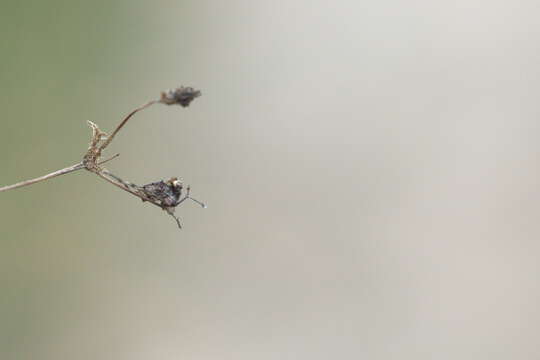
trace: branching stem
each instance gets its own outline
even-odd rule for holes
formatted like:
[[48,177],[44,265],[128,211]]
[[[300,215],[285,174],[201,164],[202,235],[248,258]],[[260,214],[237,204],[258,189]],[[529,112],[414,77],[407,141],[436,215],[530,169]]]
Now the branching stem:
[[[183,107],[187,107],[196,97],[200,96],[200,91],[194,89],[190,87],[180,87],[161,94],[160,100],[152,100],[138,107],[130,112],[119,124],[108,137],[95,123],[87,122],[92,129],[93,135],[89,147],[81,162],[65,168],[34,179],[24,181],[11,185],[0,188],[0,192],[14,189],[30,185],[79,170],[84,169],[97,175],[112,184],[131,194],[164,210],[175,219],[179,227],[181,227],[179,219],[174,214],[175,207],[185,200],[186,198],[190,198],[189,193],[189,186],[187,196],[179,202],[171,204],[170,199],[165,197],[170,195],[163,193],[155,194],[151,194],[145,191],[145,186],[142,187],[125,181],[100,166],[105,163],[119,156],[119,153],[106,160],[101,161],[101,156],[103,151],[113,140],[118,133],[135,114],[155,104],[160,103],[167,105],[172,105],[177,104]],[[181,191],[182,187],[176,183],[176,177],[175,182],[168,185],[162,182],[166,186],[173,186],[169,190],[173,188]],[[191,198],[193,200],[203,206],[205,205],[196,200]]]
[[[32,179],[23,181],[18,183],[6,186],[0,188],[0,192],[14,189],[34,184],[43,181],[62,175],[63,175],[79,170],[84,169],[85,167],[82,162],[74,165],[67,167],[37,178]],[[119,156],[121,154],[115,154],[115,155],[106,160],[99,163],[99,165],[103,164],[112,160]]]

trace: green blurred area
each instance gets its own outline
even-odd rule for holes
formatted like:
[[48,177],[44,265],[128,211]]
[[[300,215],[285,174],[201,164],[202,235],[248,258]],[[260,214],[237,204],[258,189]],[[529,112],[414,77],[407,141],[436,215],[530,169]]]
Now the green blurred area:
[[[179,283],[190,284],[194,262],[186,258],[192,250],[210,253],[196,239],[210,242],[218,226],[208,227],[209,235],[203,236],[204,221],[188,223],[205,212],[191,205],[178,211],[186,229],[180,232],[172,218],[85,171],[80,171],[27,187],[2,193],[0,205],[0,360],[73,358],[82,359],[133,359],[138,335],[129,333],[134,321],[146,327],[139,315],[148,311],[174,310],[176,302],[191,301],[182,291],[174,295],[170,289]],[[131,109],[159,95],[160,91],[183,85],[209,90],[208,68],[193,56],[209,48],[207,35],[201,35],[197,24],[210,7],[205,3],[122,1],[46,1],[12,2],[3,1],[0,5],[0,103],[1,107],[0,184],[5,185],[42,175],[78,162],[86,151],[91,133],[86,120],[94,121],[105,131],[112,130]],[[214,115],[223,111],[211,102],[204,106],[152,108],[138,115],[123,131],[108,150],[110,155],[120,151],[121,157],[108,165],[109,169],[127,180],[141,184],[177,176],[192,184],[197,198],[216,203],[212,198],[226,197],[221,183],[210,190],[216,174],[210,169],[225,153],[212,159],[218,149],[211,147],[202,154],[201,149],[212,143],[219,133],[233,134],[232,126],[224,122],[209,130]],[[164,306],[152,306],[154,294]],[[197,260],[196,268],[206,261]]]
[[[140,3],[132,1],[29,1],[25,2],[3,1],[0,5],[0,97],[2,136],[0,143],[1,164],[0,185],[38,176],[78,162],[85,151],[91,133],[85,120],[93,120],[105,128],[111,128],[135,101],[141,101],[150,94],[133,86],[146,78],[129,67],[133,46],[147,37],[149,25]],[[109,188],[83,171],[15,191],[3,193],[0,208],[0,263],[2,291],[0,298],[0,358],[4,360],[50,358],[56,353],[47,347],[55,336],[55,331],[84,309],[73,308],[73,304],[92,302],[92,294],[81,303],[81,296],[85,297],[84,273],[93,274],[101,267],[99,253],[115,248],[108,243],[107,227],[90,220],[95,213],[111,218],[117,209],[107,208],[96,195],[107,196]],[[113,258],[100,259],[111,266]]]
[[[70,165],[78,161],[88,140],[87,120],[97,120],[110,118],[114,109],[114,101],[111,97],[116,86],[115,76],[122,68],[122,57],[109,54],[121,54],[118,48],[126,24],[121,16],[123,3],[117,2],[99,2],[36,1],[32,2],[2,2],[1,13],[2,63],[0,78],[2,85],[0,97],[4,138],[0,145],[2,155],[2,171],[0,175],[0,183],[6,184],[33,177]],[[72,203],[85,203],[88,197],[75,179],[60,178],[49,184],[41,184],[21,192],[6,193],[2,200],[18,204],[13,207],[3,206],[1,216],[7,220],[7,234],[13,234],[8,227],[25,228],[24,223],[43,221],[45,226],[52,220],[33,215],[43,213],[49,203],[74,199],[65,192],[79,193],[80,200]],[[134,35],[143,36],[144,30],[140,28],[131,28]],[[21,210],[25,216],[13,212]]]

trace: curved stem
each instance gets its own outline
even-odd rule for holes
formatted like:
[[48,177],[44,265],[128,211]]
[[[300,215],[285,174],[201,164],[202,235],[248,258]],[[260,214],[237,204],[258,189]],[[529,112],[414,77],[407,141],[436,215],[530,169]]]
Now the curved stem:
[[122,121],[116,128],[110,136],[108,136],[107,140],[103,142],[99,148],[100,152],[101,151],[107,147],[112,141],[114,137],[122,128],[132,116],[138,112],[159,102],[158,100],[153,100],[135,109],[126,116]]

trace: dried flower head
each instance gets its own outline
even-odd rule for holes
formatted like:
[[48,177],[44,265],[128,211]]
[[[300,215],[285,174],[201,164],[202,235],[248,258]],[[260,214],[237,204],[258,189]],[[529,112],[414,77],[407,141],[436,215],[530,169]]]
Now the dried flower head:
[[144,202],[148,202],[164,210],[176,220],[177,224],[181,228],[180,219],[174,215],[175,210],[180,204],[189,199],[205,208],[206,205],[190,196],[190,186],[184,187],[181,181],[174,177],[166,181],[162,180],[142,186],[123,180],[109,171],[101,165],[117,157],[119,153],[105,160],[101,159],[103,151],[107,148],[118,133],[135,114],[157,103],[169,105],[178,104],[185,108],[196,98],[200,96],[201,92],[191,87],[181,87],[161,93],[160,99],[152,100],[132,110],[119,124],[110,135],[100,130],[96,124],[88,122],[94,133],[88,149],[80,162],[76,164],[40,177],[24,181],[11,185],[0,187],[0,192],[10,190],[29,185],[82,169],[86,169],[121,189],[139,198]]
[[203,207],[206,208],[205,204],[195,199],[190,196],[190,188],[188,185],[186,189],[186,194],[182,197],[183,183],[174,177],[166,181],[163,180],[145,185],[138,188],[144,195],[143,201],[147,200],[159,206],[175,219],[179,227],[182,228],[179,218],[174,215],[176,207],[186,200],[189,199]]
[[180,200],[183,186],[182,183],[177,180],[177,178],[172,178],[166,181],[161,181],[148,184],[143,186],[143,190],[146,195],[151,199],[157,202],[165,207],[173,207],[177,206]]
[[164,104],[170,105],[177,104],[181,105],[183,108],[189,106],[192,101],[197,97],[201,96],[201,92],[191,87],[185,87],[181,86],[181,87],[175,89],[171,89],[165,92],[162,92],[161,95],[160,102]]

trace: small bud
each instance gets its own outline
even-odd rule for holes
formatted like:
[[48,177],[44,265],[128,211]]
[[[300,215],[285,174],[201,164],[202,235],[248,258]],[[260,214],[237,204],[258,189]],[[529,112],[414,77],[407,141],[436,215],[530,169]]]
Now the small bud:
[[181,87],[175,89],[171,89],[166,92],[162,92],[161,95],[160,102],[164,104],[171,105],[178,104],[184,107],[189,106],[192,101],[197,97],[201,96],[201,92],[191,87],[185,87],[181,86]]

